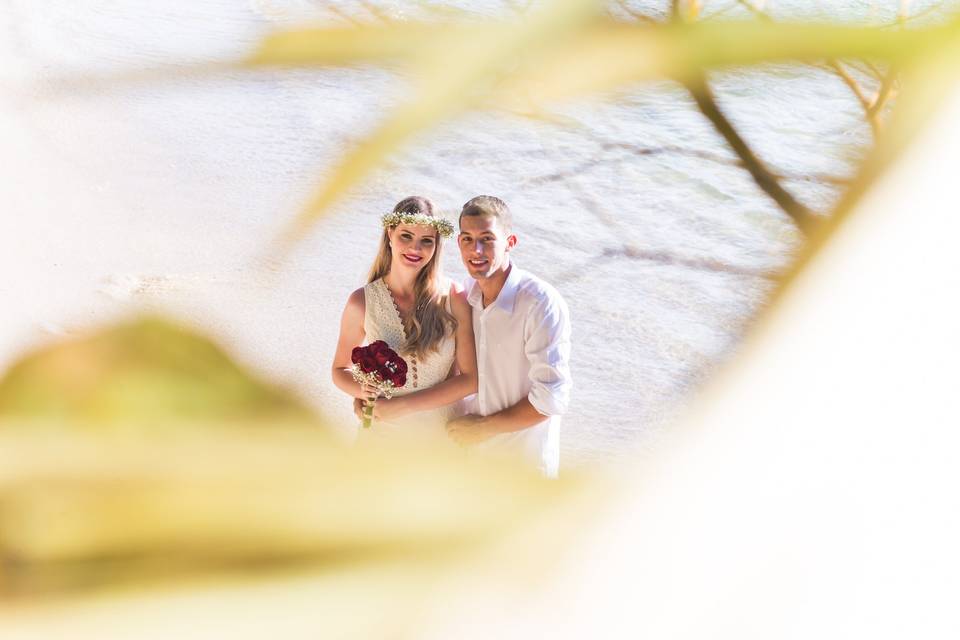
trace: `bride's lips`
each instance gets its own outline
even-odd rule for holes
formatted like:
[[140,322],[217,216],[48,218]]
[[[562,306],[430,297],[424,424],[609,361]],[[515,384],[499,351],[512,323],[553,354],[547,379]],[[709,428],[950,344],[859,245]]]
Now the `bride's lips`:
[[417,256],[410,254],[401,254],[403,258],[407,261],[412,264],[418,264],[423,261],[423,256]]

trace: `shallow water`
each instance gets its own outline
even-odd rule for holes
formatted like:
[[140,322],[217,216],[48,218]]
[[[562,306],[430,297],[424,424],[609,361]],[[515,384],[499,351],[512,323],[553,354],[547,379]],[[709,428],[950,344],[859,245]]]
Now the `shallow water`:
[[[683,91],[667,82],[639,86],[605,101],[582,101],[557,107],[558,124],[500,115],[468,114],[418,137],[316,227],[285,264],[263,267],[263,252],[333,161],[406,95],[403,78],[370,68],[316,72],[244,73],[63,93],[64,79],[75,73],[113,71],[238,57],[268,30],[303,19],[375,19],[372,3],[265,0],[155,3],[129,0],[80,7],[64,0],[0,2],[0,152],[5,170],[1,226],[4,310],[0,333],[0,363],[7,363],[27,347],[79,332],[140,308],[160,309],[212,333],[242,361],[292,387],[338,420],[348,421],[347,400],[330,384],[328,371],[343,301],[362,281],[379,237],[378,217],[404,195],[426,194],[451,213],[478,192],[500,195],[514,208],[520,240],[514,261],[556,285],[569,302],[573,318],[575,391],[562,439],[566,462],[616,459],[619,452],[647,445],[715,366],[728,356],[800,240],[791,222],[736,168],[671,148],[732,157]],[[717,94],[746,137],[809,206],[827,212],[838,190],[808,176],[849,176],[871,138],[857,103],[838,78],[815,68],[779,65],[718,75]],[[900,2],[767,2],[776,16],[890,22]],[[426,12],[406,3],[378,3],[380,13],[412,18]],[[451,3],[485,15],[505,15],[507,4]],[[464,277],[454,245],[449,245],[444,266],[451,277]],[[706,11],[739,15],[734,2],[706,2]],[[916,12],[933,2],[913,2]]]

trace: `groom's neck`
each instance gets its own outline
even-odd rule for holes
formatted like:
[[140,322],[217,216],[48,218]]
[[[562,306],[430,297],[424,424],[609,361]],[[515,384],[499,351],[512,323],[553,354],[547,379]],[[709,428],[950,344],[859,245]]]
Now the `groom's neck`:
[[509,273],[512,268],[512,263],[507,263],[504,267],[488,277],[476,280],[482,292],[482,303],[484,308],[495,302],[503,288]]

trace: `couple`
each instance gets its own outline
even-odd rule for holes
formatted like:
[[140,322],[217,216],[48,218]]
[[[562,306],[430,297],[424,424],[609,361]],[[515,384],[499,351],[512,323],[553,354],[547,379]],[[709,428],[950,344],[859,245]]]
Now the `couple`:
[[[478,196],[465,203],[460,214],[457,241],[469,278],[465,287],[446,281],[441,272],[442,239],[453,235],[453,224],[437,216],[432,201],[415,195],[399,202],[383,220],[384,232],[366,285],[351,294],[344,310],[333,368],[333,383],[354,398],[355,412],[366,399],[375,399],[373,427],[363,437],[443,441],[493,453],[520,457],[550,478],[558,474],[560,416],[567,407],[571,385],[569,366],[570,331],[568,307],[554,288],[512,264],[509,253],[517,243],[510,210],[504,201],[491,196]],[[350,373],[352,348],[382,339],[408,363],[407,383],[390,399],[377,398],[377,390],[355,381]]]

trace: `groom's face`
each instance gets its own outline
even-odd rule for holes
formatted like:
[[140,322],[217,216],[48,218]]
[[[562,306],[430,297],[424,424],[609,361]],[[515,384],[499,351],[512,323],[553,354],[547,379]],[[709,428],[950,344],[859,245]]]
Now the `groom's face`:
[[460,222],[460,231],[458,242],[463,262],[470,276],[476,279],[488,278],[505,269],[509,263],[507,254],[516,243],[516,236],[508,233],[494,216],[462,216]]

